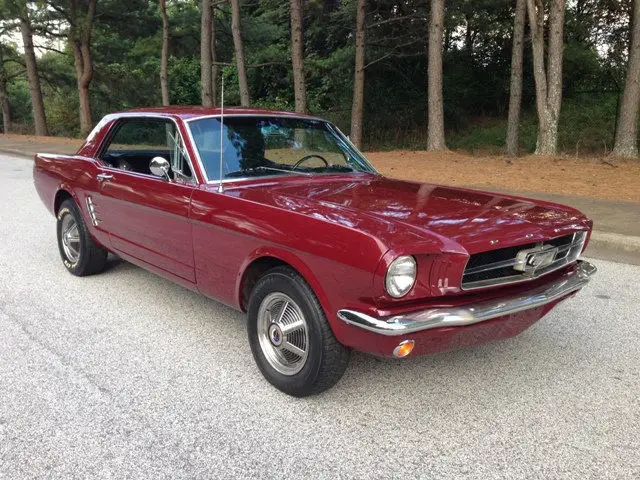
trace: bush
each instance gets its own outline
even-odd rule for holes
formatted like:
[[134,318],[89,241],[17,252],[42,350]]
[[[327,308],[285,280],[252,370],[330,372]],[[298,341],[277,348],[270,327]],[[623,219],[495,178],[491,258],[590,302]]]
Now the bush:
[[[617,111],[617,93],[584,93],[565,99],[562,105],[558,136],[558,151],[562,153],[575,154],[610,152],[613,144]],[[503,151],[506,137],[506,118],[473,118],[465,122],[469,127],[458,130],[447,130],[446,142],[449,148],[479,153],[498,154]],[[387,150],[396,148],[419,149],[426,148],[427,135],[426,126],[418,127],[408,122],[408,127],[380,128],[374,124],[365,122],[366,148],[373,150]],[[537,134],[537,116],[535,111],[526,110],[522,112],[520,130],[520,148],[522,152],[531,153],[535,150]]]
[[69,89],[56,91],[52,94],[45,97],[45,107],[50,134],[56,136],[71,137],[75,137],[79,136],[80,129],[79,118],[79,100],[77,91]]

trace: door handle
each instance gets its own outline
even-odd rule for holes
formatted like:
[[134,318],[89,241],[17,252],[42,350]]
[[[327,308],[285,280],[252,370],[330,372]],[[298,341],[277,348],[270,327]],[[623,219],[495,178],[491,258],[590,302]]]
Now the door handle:
[[102,182],[113,179],[113,175],[111,174],[105,173],[101,173],[96,176],[96,177],[99,182]]

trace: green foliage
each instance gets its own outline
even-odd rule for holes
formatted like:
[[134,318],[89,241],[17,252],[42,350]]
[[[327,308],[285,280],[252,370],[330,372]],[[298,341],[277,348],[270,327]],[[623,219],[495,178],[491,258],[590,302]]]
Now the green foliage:
[[[178,105],[196,105],[200,103],[200,91],[199,87],[200,81],[200,71],[199,58],[190,57],[184,58],[179,58],[171,57],[169,60],[168,72],[169,82],[169,95],[172,103]],[[157,81],[158,89],[159,91],[159,81]]]
[[[572,154],[595,152],[608,152],[612,148],[618,100],[616,93],[579,94],[564,101],[559,124],[558,146],[560,151]],[[450,148],[459,149],[474,152],[502,153],[506,134],[506,123],[500,119],[476,119],[472,124],[472,128],[450,133],[448,140]],[[520,145],[523,152],[531,152],[535,150],[537,131],[537,119],[534,111],[528,111],[523,114],[520,132]]]
[[[473,151],[501,151],[504,143],[509,84],[514,1],[508,0],[447,0],[445,23],[444,80],[445,117],[448,146]],[[365,144],[367,148],[425,148],[426,138],[428,4],[426,0],[368,0],[366,24]],[[611,2],[587,0],[568,4],[565,29],[564,94],[558,146],[568,152],[598,150],[611,147],[616,113],[616,102],[624,74],[628,36],[627,16],[631,1]],[[161,22],[157,0],[100,0],[93,35],[94,77],[90,88],[94,121],[108,112],[160,104],[159,71],[161,43]],[[354,68],[356,0],[304,0],[305,68],[309,111],[335,122],[344,132],[349,133]],[[252,102],[259,107],[290,110],[294,106],[288,1],[280,0],[242,1],[242,30]],[[200,22],[199,0],[170,0],[167,5],[170,27],[169,89],[172,104],[200,104],[200,73],[199,56]],[[49,52],[38,58],[51,133],[62,135],[78,135],[78,104],[73,56],[65,42],[54,42],[63,52]],[[240,103],[231,30],[230,7],[227,2],[216,2],[215,24],[217,61],[223,63],[226,106]],[[536,124],[530,45],[525,47],[521,149],[531,151],[535,148]],[[24,75],[17,75],[8,83],[15,124],[31,124],[31,116],[28,91]],[[35,33],[49,31],[61,17],[55,9],[42,7],[49,2],[68,9],[66,0],[31,3]],[[6,46],[8,39],[2,28],[14,31],[10,38],[20,38],[11,21],[22,4],[17,0],[0,0],[4,21],[0,23],[0,37]]]
[[602,152],[608,152],[612,149],[617,111],[618,93],[606,93],[602,94],[584,93],[569,98],[564,101],[560,117],[558,145],[560,150],[569,153]]
[[12,122],[15,126],[19,126],[19,130],[25,130],[32,121],[31,103],[27,81],[21,78],[10,83],[7,88],[11,106]]
[[56,136],[73,137],[78,137],[80,130],[79,117],[78,113],[79,109],[79,100],[76,92],[69,90],[67,95],[60,92],[45,97],[45,107],[51,134]]

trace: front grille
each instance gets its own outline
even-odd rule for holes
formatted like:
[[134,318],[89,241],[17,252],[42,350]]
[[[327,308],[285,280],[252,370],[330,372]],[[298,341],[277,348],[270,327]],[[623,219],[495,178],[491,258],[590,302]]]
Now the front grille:
[[[469,290],[530,280],[554,271],[576,260],[583,248],[587,232],[578,232],[573,234],[567,235],[542,242],[503,248],[471,255],[463,274],[462,289]],[[534,264],[540,261],[540,265]]]

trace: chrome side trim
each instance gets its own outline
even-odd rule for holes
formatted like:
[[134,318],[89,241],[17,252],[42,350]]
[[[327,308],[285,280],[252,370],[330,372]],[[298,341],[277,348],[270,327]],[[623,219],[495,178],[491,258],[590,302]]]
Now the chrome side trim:
[[471,304],[460,307],[454,307],[432,308],[420,311],[389,317],[374,317],[361,312],[345,309],[339,310],[337,314],[340,319],[349,324],[380,334],[388,336],[402,335],[434,328],[467,326],[495,318],[516,313],[545,305],[573,293],[585,286],[589,281],[591,276],[597,271],[596,267],[585,261],[579,261],[574,271],[568,272],[559,279],[526,292]]
[[90,195],[86,197],[86,202],[89,213],[92,223],[94,226],[98,226],[101,222],[97,215],[96,208],[95,210],[96,205],[93,201],[91,196]]

